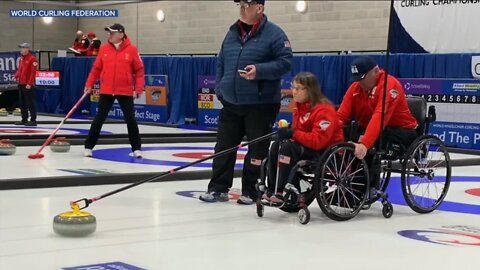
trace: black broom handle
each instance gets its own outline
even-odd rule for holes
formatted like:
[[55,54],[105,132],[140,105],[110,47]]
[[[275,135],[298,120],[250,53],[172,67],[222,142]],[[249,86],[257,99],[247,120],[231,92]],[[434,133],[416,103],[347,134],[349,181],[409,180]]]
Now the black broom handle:
[[277,133],[277,131],[273,132],[268,134],[257,138],[253,140],[243,143],[239,145],[222,151],[217,153],[198,160],[194,161],[190,163],[164,172],[158,175],[150,177],[146,179],[123,187],[112,191],[91,199],[84,199],[78,200],[72,203],[77,203],[82,202],[86,204],[79,209],[84,209],[94,202],[100,200],[118,193],[132,188],[145,183],[153,181],[158,180],[168,175],[174,174],[174,173],[197,164],[213,158],[214,158],[228,154],[238,150],[239,148],[262,141],[267,139],[271,137]]

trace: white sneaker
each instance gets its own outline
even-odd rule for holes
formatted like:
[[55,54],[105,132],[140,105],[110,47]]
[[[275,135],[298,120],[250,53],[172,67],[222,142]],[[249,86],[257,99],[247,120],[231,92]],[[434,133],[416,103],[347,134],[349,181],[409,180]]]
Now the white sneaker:
[[84,149],[84,156],[87,157],[93,157],[92,149]]
[[134,157],[138,158],[142,158],[142,154],[140,150],[135,150],[133,153]]

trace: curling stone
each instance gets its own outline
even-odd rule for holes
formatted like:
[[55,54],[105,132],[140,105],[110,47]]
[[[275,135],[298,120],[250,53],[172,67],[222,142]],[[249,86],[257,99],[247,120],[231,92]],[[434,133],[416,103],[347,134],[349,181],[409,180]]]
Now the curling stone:
[[21,114],[21,110],[18,108],[17,108],[13,111],[13,115],[16,116],[20,116]]
[[16,146],[11,143],[9,139],[2,139],[4,140],[0,140],[0,155],[11,155],[15,154],[16,150]]
[[96,217],[89,213],[84,211],[80,211],[79,205],[75,203],[70,204],[72,211],[65,212],[58,215],[54,217],[53,224],[53,229],[56,234],[64,236],[73,237],[82,237],[87,236],[95,232],[96,228]]
[[5,108],[1,108],[3,109],[0,109],[0,116],[8,116],[8,113],[6,109]]
[[70,144],[66,139],[65,137],[58,137],[60,138],[56,138],[51,144],[50,142],[50,150],[53,152],[68,152],[70,149]]

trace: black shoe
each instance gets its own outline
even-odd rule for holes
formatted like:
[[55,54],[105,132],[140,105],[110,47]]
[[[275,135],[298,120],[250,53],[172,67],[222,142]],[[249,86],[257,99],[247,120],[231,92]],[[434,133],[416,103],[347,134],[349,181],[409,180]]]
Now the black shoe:
[[29,122],[28,122],[24,125],[27,126],[37,126],[37,123],[35,121],[31,121]]
[[18,122],[13,123],[16,125],[26,125],[27,121],[20,121]]

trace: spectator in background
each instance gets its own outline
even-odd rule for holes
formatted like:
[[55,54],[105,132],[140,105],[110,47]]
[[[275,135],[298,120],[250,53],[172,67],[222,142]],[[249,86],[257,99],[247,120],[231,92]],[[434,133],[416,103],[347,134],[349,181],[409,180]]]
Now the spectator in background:
[[[21,55],[21,59],[17,70],[15,76],[15,80],[18,82],[19,98],[22,119],[20,122],[16,122],[15,125],[35,126],[37,125],[36,121],[37,113],[36,108],[34,91],[34,87],[36,72],[38,67],[38,63],[36,57],[30,52],[31,46],[29,43],[23,43],[19,45]],[[29,111],[30,113],[30,121],[28,121]]]
[[76,38],[73,43],[72,48],[74,50],[75,56],[86,56],[87,54],[87,50],[89,46],[89,41],[87,37],[88,36],[85,36],[81,30],[78,30],[76,33]]
[[87,36],[88,37],[89,45],[87,51],[87,56],[94,56],[98,55],[98,52],[101,45],[101,41],[97,38],[95,33],[93,32],[89,32]]

